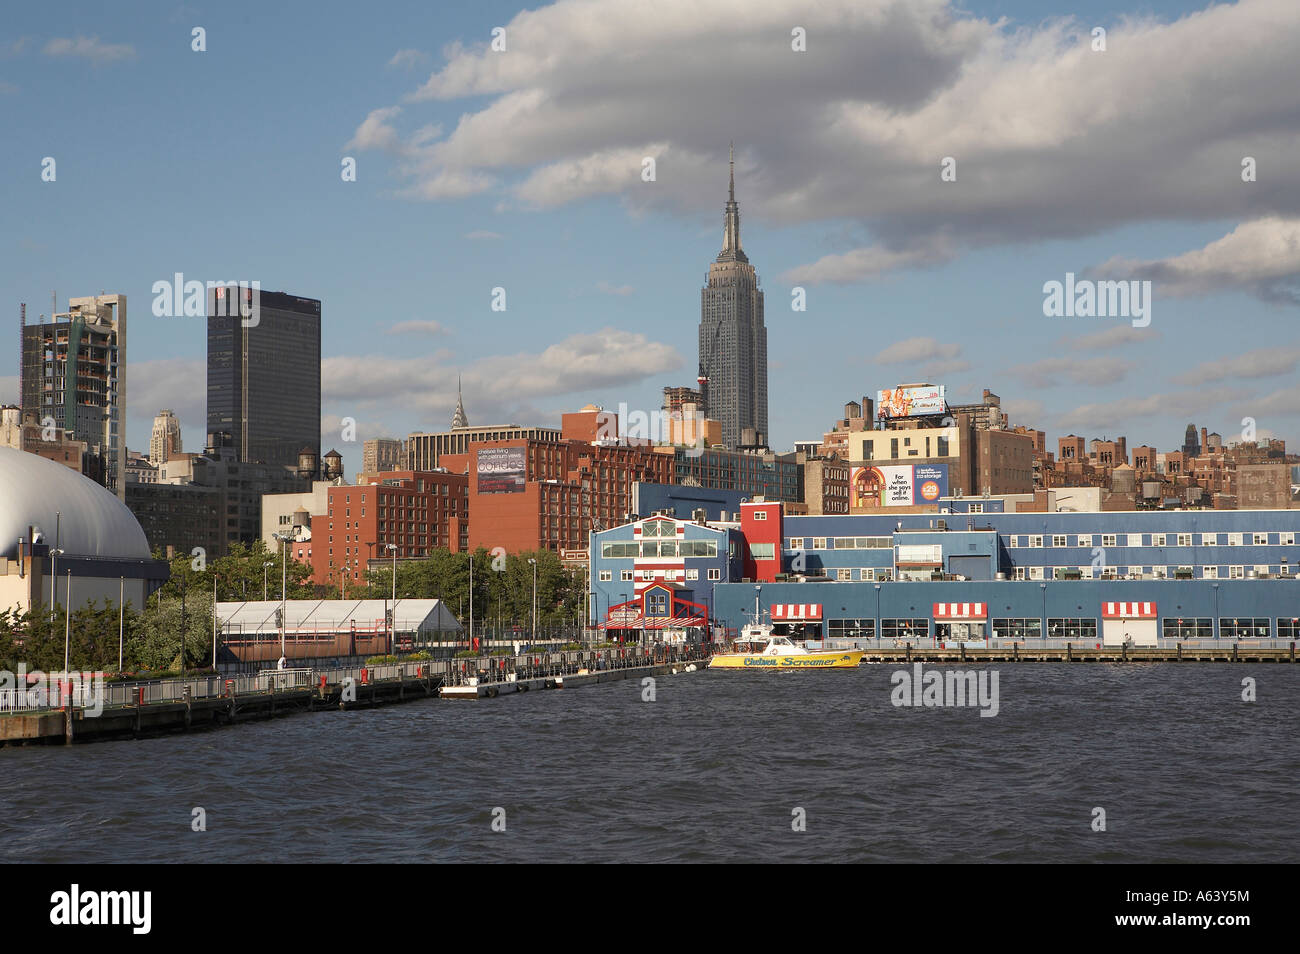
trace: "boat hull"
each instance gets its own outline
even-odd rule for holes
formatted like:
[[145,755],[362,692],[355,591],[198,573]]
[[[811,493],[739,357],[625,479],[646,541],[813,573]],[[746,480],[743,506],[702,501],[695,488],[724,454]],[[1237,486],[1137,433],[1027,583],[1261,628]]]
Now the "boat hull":
[[857,668],[865,651],[836,651],[786,655],[766,655],[743,653],[727,653],[713,656],[709,664],[709,669],[762,670],[808,670]]

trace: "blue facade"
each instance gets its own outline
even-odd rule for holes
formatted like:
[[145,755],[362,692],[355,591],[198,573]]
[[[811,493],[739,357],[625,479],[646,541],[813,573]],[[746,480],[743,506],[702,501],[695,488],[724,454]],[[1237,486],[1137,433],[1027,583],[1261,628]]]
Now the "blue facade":
[[717,489],[695,486],[638,482],[633,485],[633,510],[644,517],[662,510],[671,510],[676,518],[683,520],[692,520],[696,509],[706,510],[706,519],[716,521],[723,519],[721,514],[725,512],[733,520],[739,512],[741,501],[749,498],[743,491]]

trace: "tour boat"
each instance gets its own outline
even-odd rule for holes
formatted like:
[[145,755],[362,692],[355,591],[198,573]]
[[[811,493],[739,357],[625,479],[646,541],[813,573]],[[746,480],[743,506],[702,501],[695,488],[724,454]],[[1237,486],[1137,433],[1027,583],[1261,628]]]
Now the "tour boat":
[[811,651],[793,642],[787,637],[773,634],[773,627],[760,621],[757,597],[754,621],[743,627],[735,644],[736,651],[716,654],[710,659],[709,668],[771,670],[826,669],[857,668],[865,651]]

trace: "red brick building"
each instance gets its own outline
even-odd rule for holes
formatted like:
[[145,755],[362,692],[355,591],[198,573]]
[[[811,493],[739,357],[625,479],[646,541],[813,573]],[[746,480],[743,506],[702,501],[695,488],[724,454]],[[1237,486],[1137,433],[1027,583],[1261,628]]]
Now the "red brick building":
[[468,478],[463,474],[422,471],[386,471],[375,476],[376,483],[329,487],[327,514],[312,517],[310,545],[293,544],[296,556],[300,547],[313,567],[313,581],[320,584],[339,584],[345,572],[349,582],[364,582],[366,567],[372,560],[377,566],[393,557],[386,544],[396,544],[398,560],[424,557],[435,548],[461,552],[468,548]]

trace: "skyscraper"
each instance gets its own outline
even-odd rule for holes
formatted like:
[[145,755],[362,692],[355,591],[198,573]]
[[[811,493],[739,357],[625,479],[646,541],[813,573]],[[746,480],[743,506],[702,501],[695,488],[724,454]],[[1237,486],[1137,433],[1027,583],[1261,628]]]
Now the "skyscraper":
[[155,467],[166,462],[172,455],[179,455],[182,451],[182,435],[180,421],[170,409],[163,409],[154,417],[150,446],[150,461]]
[[744,444],[765,444],[768,437],[767,343],[764,321],[764,299],[755,270],[741,248],[739,211],[735,196],[733,151],[731,159],[729,195],[724,212],[723,248],[709,268],[706,285],[702,290],[701,321],[699,331],[699,375],[708,417],[721,422],[723,444],[734,449]]
[[[233,450],[236,460],[298,467],[299,452],[309,447],[320,459],[321,403],[321,301],[277,292],[260,292],[249,289],[214,288],[208,303],[207,427],[211,446]],[[230,308],[221,297],[233,294],[261,294],[256,324],[239,317],[239,308]]]
[[69,312],[52,315],[52,322],[22,326],[21,396],[23,420],[40,424],[43,429],[62,429],[67,438],[87,443],[81,471],[121,498],[125,499],[126,325],[126,295],[102,295],[69,299]]

